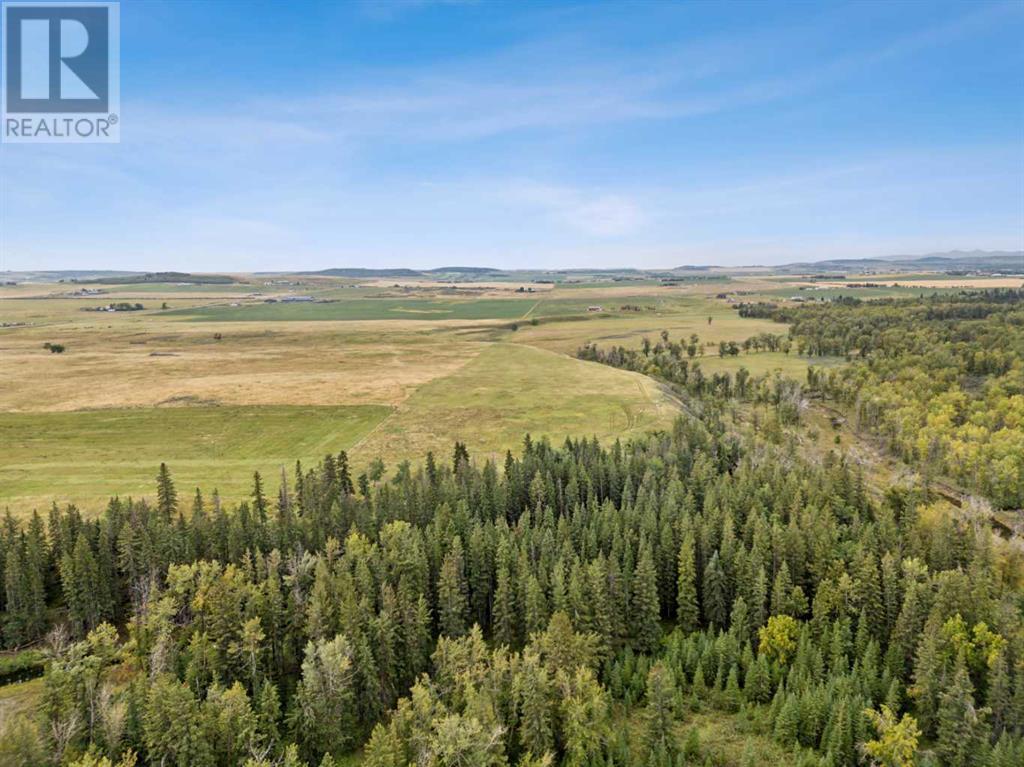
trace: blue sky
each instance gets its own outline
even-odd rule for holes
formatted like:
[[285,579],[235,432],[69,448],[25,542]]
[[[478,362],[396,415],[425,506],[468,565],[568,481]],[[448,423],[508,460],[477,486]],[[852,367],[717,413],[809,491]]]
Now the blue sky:
[[947,250],[1024,249],[1024,2],[732,3],[269,2],[124,0],[121,5],[121,143],[116,145],[3,145],[0,149],[0,270],[90,268],[254,271],[342,266],[665,267],[689,263],[733,265]]

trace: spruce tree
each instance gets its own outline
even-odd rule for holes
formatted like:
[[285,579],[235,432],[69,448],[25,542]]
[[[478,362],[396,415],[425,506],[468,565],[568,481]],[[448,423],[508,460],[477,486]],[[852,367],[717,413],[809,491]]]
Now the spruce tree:
[[456,536],[442,563],[438,583],[438,612],[439,628],[443,636],[457,637],[463,635],[467,629],[466,620],[468,613],[468,595],[464,570],[464,557],[460,538]]
[[172,516],[177,510],[177,493],[169,470],[166,463],[161,463],[159,469],[157,479],[157,508],[164,516],[169,521]]
[[938,716],[938,739],[937,750],[947,767],[971,767],[980,764],[989,732],[986,718],[989,710],[977,708],[973,694],[973,688],[964,660],[959,658],[950,685],[941,695]]
[[706,621],[713,627],[717,629],[725,628],[728,621],[728,609],[725,575],[720,564],[718,552],[715,550],[704,572],[703,595],[703,601]]
[[261,526],[265,526],[267,521],[267,510],[268,506],[265,494],[263,489],[262,478],[259,471],[255,471],[253,477],[252,502],[252,507],[258,522]]
[[689,633],[698,629],[700,616],[696,584],[695,544],[692,532],[687,532],[679,551],[678,558],[677,599],[677,623],[684,633]]
[[507,565],[499,566],[492,616],[492,631],[494,641],[500,644],[515,645],[517,638],[518,617],[513,583],[511,574]]
[[676,740],[674,736],[674,726],[676,710],[676,683],[671,671],[663,662],[657,662],[651,667],[646,680],[646,706],[644,712],[644,721],[645,725],[644,740],[649,754],[659,754],[666,753],[673,755],[676,750]]
[[631,606],[631,625],[634,638],[634,647],[640,652],[651,653],[656,650],[660,635],[660,615],[656,572],[650,547],[644,543],[641,548],[632,583]]
[[550,751],[554,752],[554,689],[547,670],[542,664],[538,655],[534,652],[527,650],[523,655],[522,662],[513,682],[513,690],[518,711],[518,734],[521,747],[527,752],[535,756],[542,756]]

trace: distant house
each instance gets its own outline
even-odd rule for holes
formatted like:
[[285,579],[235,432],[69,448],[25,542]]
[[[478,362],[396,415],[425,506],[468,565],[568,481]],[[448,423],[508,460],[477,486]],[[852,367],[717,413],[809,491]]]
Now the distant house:
[[592,306],[588,306],[587,311],[590,312],[599,312],[603,311],[603,310],[602,306],[598,305],[590,305]]
[[304,302],[313,302],[314,298],[310,296],[297,295],[295,296],[287,296],[280,298],[281,302],[289,303]]

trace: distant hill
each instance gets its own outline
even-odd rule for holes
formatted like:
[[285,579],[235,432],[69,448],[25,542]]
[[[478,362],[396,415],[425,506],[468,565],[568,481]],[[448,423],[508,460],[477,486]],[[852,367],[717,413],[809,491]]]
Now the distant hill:
[[771,268],[775,271],[787,273],[805,273],[809,271],[830,272],[927,271],[986,271],[991,272],[1024,273],[1024,251],[953,251],[920,255],[900,255],[872,258],[846,259],[835,259],[812,262],[802,262],[787,264]]
[[75,279],[71,280],[79,283],[132,284],[171,283],[204,284],[232,284],[239,281],[234,278],[226,275],[208,274],[195,274],[176,272],[155,272],[157,273],[129,274],[124,276],[106,277],[101,277],[90,279]]
[[63,281],[82,280],[105,278],[118,278],[132,275],[134,272],[107,270],[62,270],[48,271],[41,270],[37,271],[0,271],[0,280],[7,281],[41,283],[55,283]]
[[460,274],[477,275],[502,274],[505,272],[499,269],[486,267],[451,266],[449,267],[443,267],[425,270],[426,274]]
[[424,277],[424,272],[403,268],[386,268],[382,269],[364,268],[331,268],[317,271],[301,272],[297,274],[315,276],[313,275],[358,278],[389,278],[404,277],[411,278]]

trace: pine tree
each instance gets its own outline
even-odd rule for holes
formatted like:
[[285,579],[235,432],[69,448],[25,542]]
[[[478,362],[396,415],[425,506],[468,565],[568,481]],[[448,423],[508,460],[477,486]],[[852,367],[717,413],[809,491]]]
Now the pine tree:
[[848,698],[843,697],[832,707],[829,722],[826,728],[827,738],[826,749],[832,763],[839,765],[856,765],[856,759],[855,742],[856,738],[854,727],[852,705]]
[[161,676],[151,684],[143,717],[146,749],[151,764],[176,765],[180,767],[212,767],[215,763],[207,735],[203,730],[200,706],[188,687],[169,677]]
[[442,635],[453,637],[462,636],[466,631],[466,618],[468,614],[468,595],[464,570],[464,560],[461,539],[456,535],[442,563],[438,583],[438,610],[439,628]]
[[987,708],[991,711],[993,736],[998,737],[1012,724],[1011,720],[1012,689],[1005,651],[999,651],[991,664],[986,702]]
[[946,663],[944,646],[945,640],[939,625],[940,621],[937,614],[927,624],[917,648],[913,673],[914,688],[913,693],[917,706],[917,714],[923,730],[926,734],[933,735],[938,724],[937,716],[940,703],[940,697],[945,681],[945,667]]
[[656,573],[651,551],[648,545],[643,544],[633,577],[631,600],[631,625],[635,639],[634,646],[639,652],[651,653],[656,650],[660,635],[660,615]]
[[649,754],[667,753],[672,756],[676,750],[676,740],[674,734],[674,725],[676,705],[676,683],[671,671],[663,662],[658,662],[653,665],[648,673],[646,683],[646,706],[644,711],[645,733],[645,743]]
[[725,686],[724,690],[721,697],[722,707],[727,712],[734,713],[738,711],[742,705],[743,699],[739,684],[739,672],[735,664],[730,669]]
[[777,741],[788,746],[796,744],[800,722],[799,703],[796,696],[789,694],[785,698],[774,724],[774,736]]
[[743,596],[739,596],[734,600],[730,615],[729,621],[730,629],[729,627],[730,634],[736,638],[738,642],[743,643],[748,641],[750,637],[749,628],[750,623],[749,612],[746,601]]
[[938,715],[938,741],[937,750],[946,765],[950,767],[972,767],[979,764],[989,732],[986,718],[989,710],[976,708],[973,693],[973,686],[963,660],[959,658],[950,685],[942,694]]
[[692,532],[687,532],[679,551],[678,560],[677,599],[677,623],[684,633],[689,633],[695,631],[699,628],[699,620],[700,614],[696,586],[696,575],[695,546]]
[[713,628],[725,628],[728,621],[728,608],[725,575],[720,564],[718,552],[715,550],[704,572],[703,599],[706,620]]
[[259,471],[255,471],[253,476],[252,505],[257,520],[261,527],[266,525],[267,519],[267,502],[265,494],[263,490],[262,479]]
[[29,625],[31,618],[31,605],[28,573],[24,560],[24,538],[19,534],[8,549],[4,571],[5,609],[2,614],[5,645],[16,646],[30,639]]
[[89,630],[98,625],[102,617],[102,612],[97,589],[99,574],[97,564],[91,547],[83,534],[79,533],[72,552],[64,555],[60,567],[63,590],[69,613],[77,633],[84,635]]
[[496,643],[512,646],[516,644],[518,621],[514,587],[508,565],[501,565],[498,570],[497,587],[495,593],[492,618],[492,628],[493,638]]
[[345,753],[355,736],[354,701],[356,668],[354,664],[352,646],[345,636],[340,634],[331,640],[308,643],[302,665],[302,676],[295,693],[294,733],[304,748],[307,756],[314,758],[323,753]]
[[757,703],[768,703],[772,696],[770,671],[766,656],[760,654],[747,671],[745,679],[744,693],[747,700]]
[[547,603],[544,592],[536,575],[531,574],[527,582],[525,598],[525,621],[527,636],[543,630],[547,625],[549,617]]
[[535,652],[527,650],[523,655],[520,668],[514,679],[513,689],[519,714],[518,734],[521,746],[528,753],[539,756],[554,750],[554,729],[553,725],[554,703],[554,689],[548,673]]
[[353,495],[355,491],[351,475],[348,456],[346,451],[340,451],[338,455],[337,464],[337,480],[339,488],[345,495]]
[[771,596],[770,615],[794,615],[790,602],[791,593],[793,587],[787,562],[783,561],[777,573],[773,583]]
[[161,463],[159,469],[157,480],[157,508],[164,516],[169,521],[172,516],[177,510],[177,495],[171,475],[166,463]]

